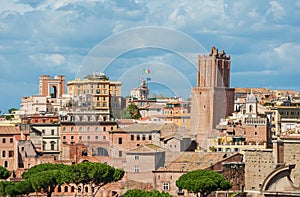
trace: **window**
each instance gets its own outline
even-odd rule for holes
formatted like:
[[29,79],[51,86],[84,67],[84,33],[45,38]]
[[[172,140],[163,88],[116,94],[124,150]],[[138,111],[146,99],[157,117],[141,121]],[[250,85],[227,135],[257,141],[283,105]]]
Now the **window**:
[[8,161],[4,161],[4,167],[7,168],[8,168]]
[[87,136],[87,139],[90,140],[90,136]]
[[74,127],[71,127],[71,132],[74,132]]
[[51,146],[51,150],[55,150],[55,144],[57,144],[53,141],[50,142]]
[[79,136],[79,140],[82,140],[82,136]]
[[63,136],[63,140],[66,140],[66,136]]
[[10,150],[8,154],[9,154],[9,157],[13,157],[14,155],[14,151]]
[[150,133],[149,138],[149,140],[152,140],[152,135]]
[[132,133],[131,138],[131,140],[134,140],[134,135]]
[[2,157],[6,157],[6,151],[4,149],[2,152]]
[[95,140],[98,140],[98,136],[95,136]]
[[122,151],[119,151],[119,156],[121,159],[122,155]]
[[135,160],[140,160],[140,155],[135,155],[134,158],[135,156]]
[[80,125],[79,130],[79,132],[82,132],[82,127]]
[[10,138],[10,143],[13,143],[13,138]]
[[162,190],[165,191],[169,191],[169,183],[167,182],[163,182],[163,184],[162,188],[163,186]]
[[66,131],[66,127],[63,127],[63,132],[65,132]]
[[95,127],[95,131],[98,132],[98,127]]
[[55,132],[53,128],[51,131],[51,135],[54,135]]
[[255,130],[254,135],[257,136],[257,132]]
[[122,138],[118,138],[118,144],[122,144]]
[[142,140],[146,140],[146,136],[144,135],[142,135]]
[[72,137],[69,139],[73,140],[74,138],[74,136],[70,136]]
[[140,170],[139,166],[135,165],[134,168],[134,172],[139,172]]
[[6,138],[2,138],[2,143],[6,143]]
[[106,136],[103,136],[103,140],[106,140]]
[[137,140],[140,140],[140,135],[137,135]]
[[105,132],[106,131],[106,127],[103,127],[103,131]]
[[90,132],[90,127],[87,127],[87,132]]

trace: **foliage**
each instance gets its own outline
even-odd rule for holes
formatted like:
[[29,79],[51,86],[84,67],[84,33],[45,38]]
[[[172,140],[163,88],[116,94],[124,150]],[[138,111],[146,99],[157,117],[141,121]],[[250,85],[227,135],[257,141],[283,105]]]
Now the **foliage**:
[[14,108],[10,108],[9,110],[8,108],[8,113],[11,114],[12,114],[13,111],[17,111],[19,109]]
[[14,184],[12,182],[8,181],[0,181],[0,196],[7,196],[8,195],[7,190],[8,187],[12,184]]
[[168,193],[164,192],[160,193],[160,192],[156,190],[150,191],[146,191],[134,189],[135,190],[128,190],[124,195],[124,197],[171,197],[173,196]]
[[62,174],[62,170],[67,168],[67,166],[63,164],[56,164],[47,163],[43,164],[40,164],[35,166],[31,168],[27,171],[22,174],[22,177],[30,182],[32,187],[33,191],[38,192],[43,191],[47,193],[47,196],[51,196],[52,192],[53,192],[55,187],[64,183],[63,180]]
[[13,114],[12,114],[8,115],[6,115],[5,118],[6,120],[10,120],[15,117],[14,116]]
[[69,166],[69,167],[62,172],[63,180],[66,183],[73,183],[77,185],[81,184],[85,185],[89,185],[92,189],[93,195],[94,196],[100,188],[108,183],[120,180],[124,175],[124,171],[120,169],[116,169],[108,165],[103,163],[83,162],[82,163]]
[[201,193],[204,197],[209,195],[211,192],[219,190],[226,190],[230,189],[232,185],[231,184],[228,180],[226,180],[224,176],[216,172],[209,170],[195,170],[182,175],[179,178],[176,182],[176,186],[179,188],[185,189],[196,194]]
[[120,113],[121,114],[121,118],[123,119],[127,119],[131,118],[131,116],[127,108],[123,108]]
[[141,118],[141,116],[139,112],[138,105],[137,107],[134,103],[130,103],[127,108],[127,109],[129,113],[131,118],[133,119],[137,119]]
[[55,170],[61,170],[67,167],[66,165],[62,164],[54,164],[48,163],[44,163],[42,164],[36,165],[30,168],[30,169],[26,171],[22,174],[22,178],[26,179],[31,177],[33,175],[44,171]]
[[2,166],[0,166],[0,179],[6,179],[10,177],[11,173],[11,172],[7,170],[7,169]]

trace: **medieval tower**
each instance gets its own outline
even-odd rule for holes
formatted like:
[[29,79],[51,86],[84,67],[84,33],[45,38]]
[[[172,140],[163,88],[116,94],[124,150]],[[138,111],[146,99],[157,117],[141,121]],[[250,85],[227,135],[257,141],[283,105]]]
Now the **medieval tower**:
[[50,76],[48,75],[41,75],[40,78],[40,83],[39,87],[40,91],[40,95],[45,96],[51,96],[51,98],[58,98],[62,97],[62,94],[65,94],[65,77],[63,76],[55,76],[54,78],[50,78]]
[[196,87],[192,87],[191,112],[191,131],[195,136],[198,146],[205,150],[209,149],[208,140],[216,126],[219,122],[221,118],[224,118],[232,113],[234,109],[234,89],[230,88],[230,56],[225,54],[224,49],[220,54],[215,47],[212,47],[211,53],[207,55],[198,55],[198,63],[197,82]]

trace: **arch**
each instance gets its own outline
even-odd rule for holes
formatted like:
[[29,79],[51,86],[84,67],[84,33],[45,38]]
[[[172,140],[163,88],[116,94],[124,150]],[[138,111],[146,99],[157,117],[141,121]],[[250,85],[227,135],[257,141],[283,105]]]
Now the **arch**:
[[287,165],[278,168],[269,174],[264,181],[261,188],[261,192],[264,193],[269,194],[281,192],[286,192],[284,191],[277,191],[280,190],[276,188],[277,184],[281,184],[284,183],[289,189],[290,190],[294,192],[297,190],[299,190],[299,186],[296,186],[293,182],[290,177],[291,172],[295,167],[295,165]]
[[57,98],[57,87],[53,85],[52,85],[50,89],[50,94],[51,98]]
[[94,156],[109,156],[107,149],[106,149],[102,147],[98,147],[94,150],[93,155]]
[[55,150],[55,146],[56,142],[55,141],[51,141],[50,144],[51,148],[49,149],[54,150]]
[[64,192],[68,192],[68,186],[65,186],[64,188]]
[[47,142],[45,141],[43,141],[43,146],[42,144],[43,148],[43,152],[44,151],[46,150],[46,146]]
[[71,186],[71,192],[74,193],[75,191],[75,187],[73,186]]

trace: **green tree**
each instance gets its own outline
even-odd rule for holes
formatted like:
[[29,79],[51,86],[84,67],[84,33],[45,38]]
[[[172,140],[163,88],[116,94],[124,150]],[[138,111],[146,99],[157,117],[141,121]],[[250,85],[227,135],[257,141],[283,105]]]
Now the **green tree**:
[[127,109],[129,113],[131,118],[133,119],[137,119],[141,118],[141,116],[139,112],[138,105],[137,107],[134,103],[130,103],[127,108]]
[[128,190],[124,195],[124,197],[171,197],[173,196],[168,193],[164,192],[160,193],[160,192],[156,190],[150,191],[146,191],[134,189],[132,190]]
[[10,194],[7,192],[10,190],[11,186],[12,185],[15,183],[8,181],[0,181],[0,196],[5,197]]
[[121,114],[121,118],[123,119],[127,119],[131,118],[131,116],[127,108],[123,108],[120,113]]
[[[67,166],[63,164],[56,164],[46,163],[44,164],[40,164],[35,166],[31,168],[27,171],[22,174],[22,177],[26,180],[28,180],[31,184],[32,189],[36,192],[40,192],[42,191],[46,192],[48,197],[50,197],[52,194],[56,186],[58,186],[64,183],[64,179],[62,176],[62,170],[66,168],[67,168]],[[27,189],[20,185],[21,189]],[[25,186],[27,185],[22,185]]]
[[176,182],[176,186],[179,188],[185,189],[189,191],[189,192],[193,192],[197,197],[199,193],[204,197],[208,196],[211,192],[219,190],[227,190],[231,188],[232,187],[231,183],[227,180],[226,180],[224,176],[216,172],[209,170],[195,170],[182,175],[179,178]]
[[0,179],[6,179],[10,177],[11,173],[11,172],[7,170],[7,169],[2,166],[0,166]]
[[13,114],[12,114],[8,115],[6,115],[5,118],[6,120],[10,120],[15,117],[14,116]]
[[69,183],[73,183],[77,185],[77,188],[79,184],[88,185],[92,188],[92,196],[96,196],[95,195],[101,187],[109,183],[117,181],[121,179],[124,175],[124,171],[120,169],[116,169],[106,164],[102,163],[86,162],[81,162],[83,163],[72,165],[70,166],[63,171],[64,182]]
[[9,110],[8,108],[8,113],[11,114],[14,112],[12,111],[17,111],[19,109],[14,108],[10,108]]

